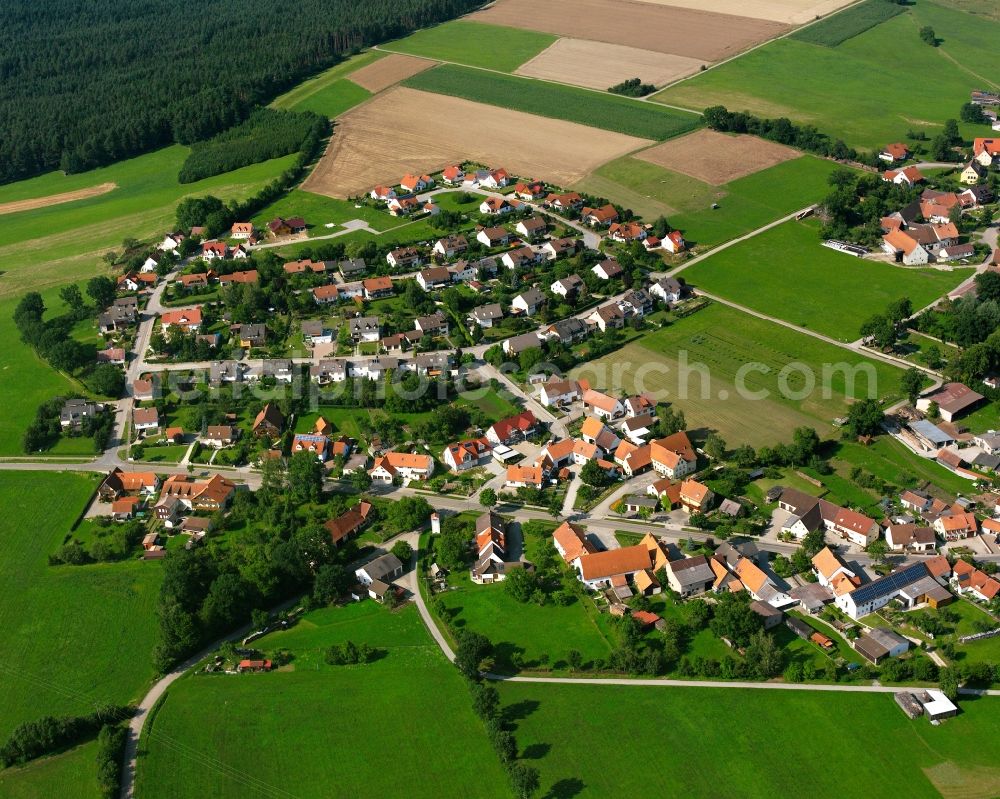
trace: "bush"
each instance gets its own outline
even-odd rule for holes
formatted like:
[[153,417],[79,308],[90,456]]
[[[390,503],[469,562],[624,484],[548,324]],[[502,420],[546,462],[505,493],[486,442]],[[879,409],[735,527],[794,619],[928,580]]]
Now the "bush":
[[131,709],[124,706],[106,706],[87,716],[57,718],[48,716],[18,725],[0,749],[0,762],[5,767],[21,765],[44,755],[49,754],[79,743],[96,735],[108,719],[120,720],[130,715]]
[[124,751],[128,733],[124,727],[116,725],[104,725],[98,735],[97,772],[98,783],[104,799],[114,799],[120,794],[122,768],[124,757]]

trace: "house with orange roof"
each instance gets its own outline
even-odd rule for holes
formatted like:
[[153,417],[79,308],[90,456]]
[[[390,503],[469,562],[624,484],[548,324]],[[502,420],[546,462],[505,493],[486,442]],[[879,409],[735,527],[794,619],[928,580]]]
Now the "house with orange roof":
[[881,536],[881,527],[876,521],[858,512],[845,508],[840,508],[834,517],[831,529],[842,537],[859,546],[865,547]]
[[230,237],[239,240],[245,240],[251,238],[254,233],[254,226],[252,222],[236,222],[231,226]]
[[608,395],[593,389],[589,389],[584,392],[582,399],[585,410],[590,410],[598,417],[611,420],[615,419],[623,415],[625,411],[624,407],[620,400]]
[[529,466],[513,465],[507,467],[505,486],[511,488],[532,487],[530,488],[541,489],[544,482],[543,468],[539,465]]
[[162,502],[175,497],[188,509],[212,512],[224,509],[228,504],[236,489],[235,484],[218,474],[206,479],[197,479],[181,474],[170,475],[163,484],[160,497]]
[[160,314],[160,324],[165,335],[169,335],[171,328],[177,328],[187,332],[196,333],[200,330],[202,322],[202,310],[200,306],[167,311]]
[[600,207],[584,207],[581,211],[581,220],[585,223],[592,227],[606,227],[619,220],[618,210],[610,203]]
[[660,502],[661,506],[664,510],[672,510],[680,505],[680,493],[681,483],[672,481],[668,478],[664,478],[654,482],[647,487],[647,493],[658,498]]
[[580,555],[574,562],[580,579],[587,587],[595,590],[606,587],[624,588],[628,581],[632,580],[637,573],[651,568],[651,558],[649,550],[642,544]]
[[780,608],[797,602],[779,587],[774,579],[762,569],[750,558],[744,556],[739,559],[733,571],[745,588],[755,600],[762,601],[776,608]]
[[914,166],[910,166],[899,170],[888,170],[883,173],[882,180],[900,185],[912,186],[920,182],[924,182],[926,178],[918,168]]
[[651,442],[651,458],[653,467],[656,472],[672,479],[676,479],[694,472],[697,466],[697,456],[686,432],[680,431],[663,438]]
[[562,556],[566,563],[571,564],[583,555],[594,553],[596,549],[587,539],[582,527],[564,521],[553,533],[553,544],[557,552]]
[[934,530],[940,537],[947,541],[955,541],[973,536],[978,533],[978,521],[973,513],[965,512],[939,516],[933,523]]
[[1000,593],[1000,582],[986,574],[971,564],[963,560],[959,560],[955,564],[953,571],[952,583],[960,594],[965,595],[984,603],[992,602]]
[[456,442],[446,446],[442,455],[443,462],[454,471],[462,471],[479,466],[488,460],[492,451],[492,446],[486,438],[477,438]]
[[461,166],[457,165],[452,165],[445,168],[442,172],[442,181],[449,185],[458,185],[465,181],[465,173]]
[[891,163],[898,161],[904,161],[910,154],[908,147],[902,143],[897,142],[888,144],[879,154],[879,158],[884,161]]
[[844,564],[837,554],[828,547],[825,547],[811,559],[814,573],[817,577],[819,584],[832,590],[835,596],[853,590],[861,584],[860,578]]
[[372,479],[384,483],[392,483],[397,477],[405,481],[426,481],[433,475],[434,467],[434,459],[429,455],[417,453],[390,452],[376,459],[369,473]]
[[419,175],[406,174],[400,182],[401,188],[407,192],[412,193],[425,190],[434,184],[434,179],[429,175]]
[[1000,138],[992,138],[978,137],[973,140],[973,159],[983,166],[990,167],[1000,158]]
[[613,456],[615,463],[619,465],[625,475],[631,478],[649,469],[652,465],[651,453],[652,449],[648,444],[640,446],[628,441],[622,441],[616,449]]
[[396,191],[391,187],[378,185],[371,190],[370,195],[371,199],[385,202],[396,197]]
[[902,230],[894,229],[882,236],[882,249],[887,253],[894,256],[897,260],[908,266],[923,265],[929,263],[929,252],[909,234]]
[[294,436],[291,447],[291,453],[293,456],[298,453],[303,452],[311,453],[321,462],[325,462],[329,455],[329,440],[327,436],[310,433],[301,433]]
[[703,513],[710,509],[715,497],[714,492],[702,483],[688,479],[681,483],[679,498],[682,505],[689,513]]
[[634,241],[641,241],[646,238],[647,232],[643,226],[634,222],[629,222],[617,223],[610,224],[609,233],[611,239],[618,242],[628,243]]
[[371,504],[365,501],[361,501],[338,517],[325,522],[324,527],[330,535],[331,541],[335,547],[339,547],[351,537],[357,534],[367,523],[373,508]]
[[99,487],[98,494],[101,500],[109,502],[125,496],[151,495],[156,493],[160,485],[160,480],[156,474],[151,472],[124,471],[117,467],[108,473]]

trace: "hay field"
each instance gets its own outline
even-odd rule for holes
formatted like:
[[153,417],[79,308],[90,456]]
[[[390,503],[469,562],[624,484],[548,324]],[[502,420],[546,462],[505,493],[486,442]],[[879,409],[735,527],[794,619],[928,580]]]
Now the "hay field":
[[[811,21],[817,16],[824,16],[850,4],[854,0],[815,0],[811,3],[807,0],[712,0],[711,5],[713,11],[720,13],[737,15],[794,25],[802,25]],[[693,9],[700,9],[706,5],[705,0],[642,0],[646,3]]]
[[393,183],[408,172],[424,172],[439,169],[450,163],[468,160],[502,166],[514,173],[565,185],[579,180],[602,163],[651,143],[647,140],[564,121],[551,119],[452,97],[398,87],[384,92],[342,117],[323,157],[302,188],[326,196],[345,197],[361,193],[380,183]]
[[788,28],[781,23],[707,11],[624,0],[547,0],[544,4],[531,0],[498,0],[494,4],[472,15],[474,21],[539,31],[569,37],[622,45],[713,62],[732,56],[752,46],[785,32]]
[[628,79],[638,77],[644,82],[660,86],[696,72],[703,62],[697,59],[645,50],[614,44],[568,38],[562,38],[516,70],[519,75],[573,84],[602,90]]
[[0,204],[0,215],[32,210],[93,197],[105,194],[117,188],[117,184],[113,182],[107,182],[87,188],[58,194],[15,201]]
[[729,135],[706,129],[702,129],[695,132],[666,142],[636,154],[639,159],[689,176],[713,185],[718,186],[799,157],[800,153],[793,148],[747,135]]
[[376,93],[392,86],[401,81],[435,65],[436,62],[423,58],[398,54],[391,54],[362,67],[350,74],[350,80],[370,92]]

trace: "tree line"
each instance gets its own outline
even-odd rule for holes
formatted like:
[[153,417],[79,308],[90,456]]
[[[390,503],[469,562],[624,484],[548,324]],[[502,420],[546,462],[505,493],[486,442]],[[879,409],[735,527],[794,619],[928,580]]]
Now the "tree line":
[[219,0],[198,12],[178,0],[123,5],[112,0],[96,0],[83,4],[67,0],[51,0],[43,4],[14,0],[0,5],[0,184],[56,169],[77,173],[174,143],[193,144],[243,121],[255,109],[309,75],[333,65],[358,49],[461,15],[480,5],[479,0],[305,0],[291,7],[273,0]]
[[179,171],[178,177],[179,183],[189,183],[246,166],[299,151],[311,135],[321,140],[328,130],[328,120],[312,112],[294,112],[258,107],[244,122],[225,131],[204,142],[195,144]]

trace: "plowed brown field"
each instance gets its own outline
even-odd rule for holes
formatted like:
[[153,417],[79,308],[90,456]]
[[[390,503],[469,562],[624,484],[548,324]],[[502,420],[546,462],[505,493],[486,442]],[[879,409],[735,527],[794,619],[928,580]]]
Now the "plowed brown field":
[[[776,22],[714,12],[625,0],[498,0],[494,4],[472,15],[470,19],[480,22],[539,31],[576,38],[604,42],[714,62],[736,54],[755,44],[765,41],[787,30],[787,26]],[[593,64],[592,69],[599,70],[600,64]]]
[[348,77],[352,82],[373,93],[379,92],[405,79],[436,65],[437,62],[428,59],[399,54],[391,54],[359,69],[349,74]]
[[505,168],[514,173],[566,186],[580,179],[602,163],[652,143],[647,140],[564,121],[546,118],[457,98],[398,87],[385,91],[339,118],[326,153],[302,187],[307,190],[333,197],[353,196],[367,191],[376,184],[395,184],[405,173],[434,171],[452,163],[470,160]]
[[[817,16],[823,16],[850,4],[854,0],[815,0],[811,3],[806,0],[711,0],[712,10],[719,13],[738,15],[794,25],[801,25],[813,20]],[[704,8],[707,0],[642,0],[647,3],[694,9]]]
[[117,188],[117,184],[113,182],[108,182],[93,187],[42,197],[21,200],[0,204],[0,215],[36,209],[101,195],[109,192]]
[[684,174],[713,185],[721,185],[800,156],[799,152],[793,148],[747,135],[729,135],[706,129],[702,129],[688,135],[676,138],[637,153],[635,157],[648,162]]

